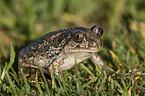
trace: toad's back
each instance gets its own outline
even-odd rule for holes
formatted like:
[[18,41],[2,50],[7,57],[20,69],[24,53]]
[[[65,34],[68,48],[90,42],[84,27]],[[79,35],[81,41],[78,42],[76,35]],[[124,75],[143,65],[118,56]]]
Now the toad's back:
[[34,63],[37,63],[35,62],[34,62],[34,58],[47,59],[48,62],[46,63],[50,63],[49,64],[53,62],[56,58],[59,53],[63,50],[63,45],[64,47],[67,43],[64,37],[70,36],[68,35],[71,34],[69,31],[65,30],[60,30],[62,31],[55,31],[47,34],[43,36],[37,40],[33,42],[26,47],[21,50],[19,56],[19,61],[22,63],[19,65],[23,65],[24,63],[24,66],[26,62],[31,64],[38,65]]
[[[91,29],[89,29],[82,27],[77,27],[65,30],[63,30],[51,32],[47,34],[35,41],[30,44],[26,47],[21,50],[19,54],[19,64],[20,68],[25,72],[23,73],[34,73],[38,68],[38,63],[45,73],[51,72],[52,70],[52,64],[56,65],[55,66],[55,69],[66,70],[71,68],[74,64],[74,58],[78,58],[78,63],[88,58],[90,58],[91,54],[97,52],[101,49],[102,45],[102,42],[100,38],[102,34],[103,30],[98,26],[94,25]],[[79,55],[80,57],[77,56]]]

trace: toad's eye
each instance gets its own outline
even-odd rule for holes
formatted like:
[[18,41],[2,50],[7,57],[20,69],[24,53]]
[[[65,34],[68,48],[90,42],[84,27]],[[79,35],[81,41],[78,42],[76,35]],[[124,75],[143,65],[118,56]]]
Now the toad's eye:
[[82,42],[84,38],[84,34],[83,36],[82,32],[78,31],[74,33],[73,36],[73,40],[78,43]]
[[100,26],[98,29],[98,33],[100,37],[101,36],[103,35],[103,30]]
[[97,25],[95,25],[90,29],[95,32],[100,36],[104,35],[103,34],[103,29]]

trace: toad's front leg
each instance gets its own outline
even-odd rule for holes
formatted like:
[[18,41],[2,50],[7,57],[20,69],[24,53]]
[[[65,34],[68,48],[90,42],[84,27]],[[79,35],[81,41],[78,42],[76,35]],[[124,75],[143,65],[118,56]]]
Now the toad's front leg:
[[65,57],[60,57],[62,58],[58,58],[58,60],[54,61],[53,64],[51,64],[48,68],[50,74],[51,72],[51,76],[54,70],[55,72],[54,71],[55,75],[58,75],[60,77],[59,71],[66,70],[68,70],[72,68],[75,64],[75,58]]
[[60,79],[61,78],[61,74],[60,76],[59,71],[62,71],[60,70],[59,69],[59,63],[53,63],[55,64],[51,64],[48,68],[48,70],[51,76],[53,76],[53,74],[57,75]]
[[98,55],[99,54],[96,55],[95,53],[93,54],[92,55],[90,58],[93,63],[98,65],[100,67],[101,66],[109,70],[110,71],[115,72],[113,69],[106,66],[105,65],[104,63]]
[[[77,63],[77,64],[81,62],[82,60],[83,59],[73,57],[65,56],[62,58],[62,57],[58,59],[58,60],[53,62],[53,64],[51,64],[48,68],[50,74],[51,72],[51,76],[54,72],[56,74],[54,75],[58,75],[56,76],[61,77],[60,72],[58,71],[69,70],[70,69]],[[75,62],[76,60],[77,62]]]

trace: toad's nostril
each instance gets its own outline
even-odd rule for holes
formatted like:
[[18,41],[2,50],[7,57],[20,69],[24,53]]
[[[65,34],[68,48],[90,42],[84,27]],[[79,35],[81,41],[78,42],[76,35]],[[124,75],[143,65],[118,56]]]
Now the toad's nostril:
[[95,47],[99,45],[94,41],[90,41],[92,42],[89,42],[89,46],[91,47]]

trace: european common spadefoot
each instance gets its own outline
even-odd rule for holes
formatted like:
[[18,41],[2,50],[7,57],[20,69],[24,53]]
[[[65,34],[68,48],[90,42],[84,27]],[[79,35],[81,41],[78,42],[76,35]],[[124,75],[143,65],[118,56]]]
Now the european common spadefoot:
[[32,74],[39,70],[38,64],[42,69],[44,73],[52,73],[52,65],[54,65],[56,75],[57,73],[58,75],[58,69],[61,70],[68,70],[72,68],[75,64],[75,59],[76,59],[78,64],[83,61],[90,58],[91,59],[93,63],[100,65],[103,64],[99,57],[94,54],[100,51],[103,45],[102,42],[101,37],[103,33],[103,29],[100,27],[96,25],[95,25],[90,29],[82,27],[77,27],[64,30],[62,30],[51,32],[47,34],[35,41],[30,44],[26,47],[21,50],[19,54],[19,66],[21,70],[25,73]]

